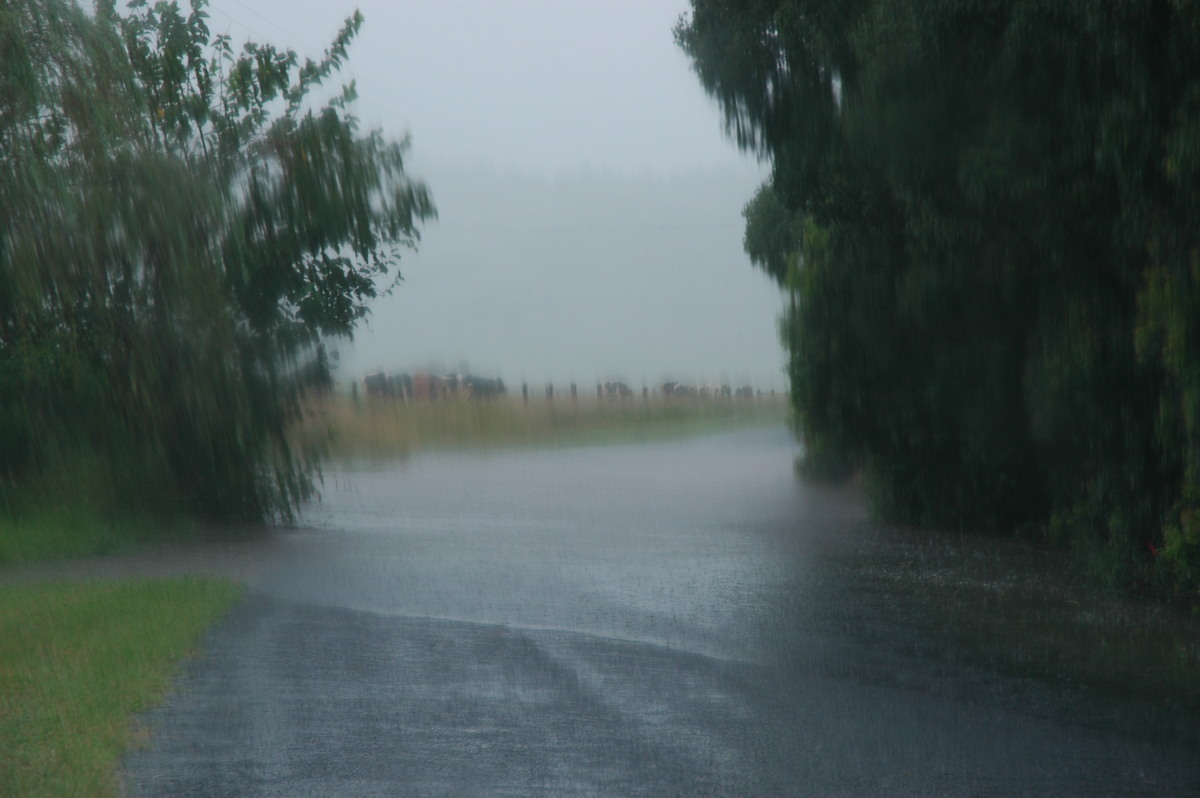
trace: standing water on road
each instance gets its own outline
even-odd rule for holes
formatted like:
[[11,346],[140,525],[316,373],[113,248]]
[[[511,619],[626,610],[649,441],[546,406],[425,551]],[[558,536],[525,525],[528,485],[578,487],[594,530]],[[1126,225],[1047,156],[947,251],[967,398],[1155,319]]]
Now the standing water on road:
[[1056,595],[1031,600],[1026,587],[1044,581],[1035,555],[1021,550],[985,555],[987,544],[948,538],[933,541],[871,524],[855,491],[799,484],[792,475],[795,446],[786,430],[770,428],[652,444],[419,456],[402,462],[326,472],[324,497],[292,532],[279,536],[250,577],[250,598],[212,637],[175,700],[147,719],[156,730],[151,747],[129,759],[125,779],[137,795],[762,795],[1194,795],[1200,792],[1200,760],[1190,704],[1172,703],[1169,682],[1147,692],[1101,690],[1087,672],[1044,656],[1006,656],[1045,644]]
[[[327,473],[324,499],[304,519],[310,529],[296,536],[305,542],[295,566],[278,573],[267,589],[289,599],[395,614],[569,631],[656,644],[705,655],[758,660],[778,644],[779,615],[803,574],[782,543],[790,520],[804,513],[853,520],[860,511],[831,497],[796,492],[792,475],[792,450],[786,431],[773,429],[657,445],[425,456],[388,469]],[[311,556],[328,548],[329,556]]]

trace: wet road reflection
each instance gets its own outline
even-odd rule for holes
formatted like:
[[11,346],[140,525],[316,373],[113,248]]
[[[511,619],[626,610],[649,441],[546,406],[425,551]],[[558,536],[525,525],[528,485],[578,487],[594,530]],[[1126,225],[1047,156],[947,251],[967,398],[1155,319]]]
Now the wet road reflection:
[[875,532],[852,492],[801,485],[792,478],[793,443],[784,429],[643,445],[422,457],[399,465],[328,472],[324,500],[262,553],[268,562],[248,575],[250,598],[213,637],[178,698],[148,719],[158,730],[153,747],[130,758],[126,781],[137,795],[1194,795],[1200,793],[1200,767],[1192,739],[1172,734],[1145,708],[994,670],[955,656],[954,642],[926,634],[939,608],[898,608],[857,563]]

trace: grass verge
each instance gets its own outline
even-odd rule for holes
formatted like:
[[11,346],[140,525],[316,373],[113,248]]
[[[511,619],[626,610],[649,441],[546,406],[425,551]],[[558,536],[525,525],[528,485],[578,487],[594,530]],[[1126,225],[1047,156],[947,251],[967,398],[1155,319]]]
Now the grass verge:
[[152,521],[133,517],[119,521],[107,518],[85,507],[59,504],[17,514],[0,512],[0,565],[38,562],[110,554],[129,549],[163,534],[165,528],[178,536],[186,532],[183,522]]
[[131,580],[0,586],[0,796],[117,796],[119,787],[117,773],[120,756],[143,734],[134,726],[133,716],[162,700],[183,658],[194,652],[201,633],[232,606],[240,593],[238,585],[215,579],[187,578],[166,580]]

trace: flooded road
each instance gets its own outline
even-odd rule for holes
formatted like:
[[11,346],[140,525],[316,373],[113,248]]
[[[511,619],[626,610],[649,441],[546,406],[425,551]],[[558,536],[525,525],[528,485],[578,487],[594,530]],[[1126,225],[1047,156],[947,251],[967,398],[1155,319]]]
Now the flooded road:
[[972,578],[1000,597],[980,604],[955,571],[935,568],[941,583],[897,577],[934,559],[969,560],[969,545],[947,543],[935,552],[871,524],[853,492],[798,484],[793,477],[794,446],[786,430],[767,429],[665,443],[499,453],[425,455],[402,463],[327,472],[324,499],[293,529],[242,551],[239,575],[249,586],[247,600],[212,635],[174,700],[145,719],[154,729],[151,746],[127,759],[124,779],[132,795],[835,795],[1180,795],[1200,795],[1200,760],[1192,715],[1165,696],[1105,693],[1062,673],[1015,668],[997,652],[1022,644],[1021,630],[974,619],[989,611],[1003,620],[1018,589],[1004,573]]

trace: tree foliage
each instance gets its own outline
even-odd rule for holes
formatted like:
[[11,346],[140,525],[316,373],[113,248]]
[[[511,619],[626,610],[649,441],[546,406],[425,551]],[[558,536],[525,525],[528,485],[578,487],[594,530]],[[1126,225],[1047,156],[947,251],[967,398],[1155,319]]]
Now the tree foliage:
[[324,338],[350,335],[371,299],[393,288],[395,262],[418,238],[418,224],[435,213],[426,188],[404,174],[405,143],[362,131],[349,111],[354,84],[333,92],[326,84],[342,64],[363,18],[351,16],[320,62],[302,61],[293,52],[250,42],[237,51],[228,37],[209,32],[204,0],[183,11],[177,3],[134,0],[124,12],[104,0],[88,15],[70,0],[8,0],[0,5],[0,161],[0,197],[6,220],[0,231],[0,504],[14,510],[35,483],[76,477],[80,463],[103,483],[97,490],[113,502],[222,518],[255,519],[287,513],[311,491],[311,460],[290,445],[287,431],[306,381],[321,378]]
[[1193,595],[1200,589],[1200,106],[1200,7],[1172,0],[1129,3],[1086,0],[986,0],[968,3],[921,0],[695,0],[675,33],[739,143],[771,159],[773,176],[747,208],[747,252],[793,296],[783,324],[796,410],[811,456],[859,464],[869,475],[876,508],[889,519],[928,524],[1031,530],[1071,543],[1114,581],[1164,584]]

